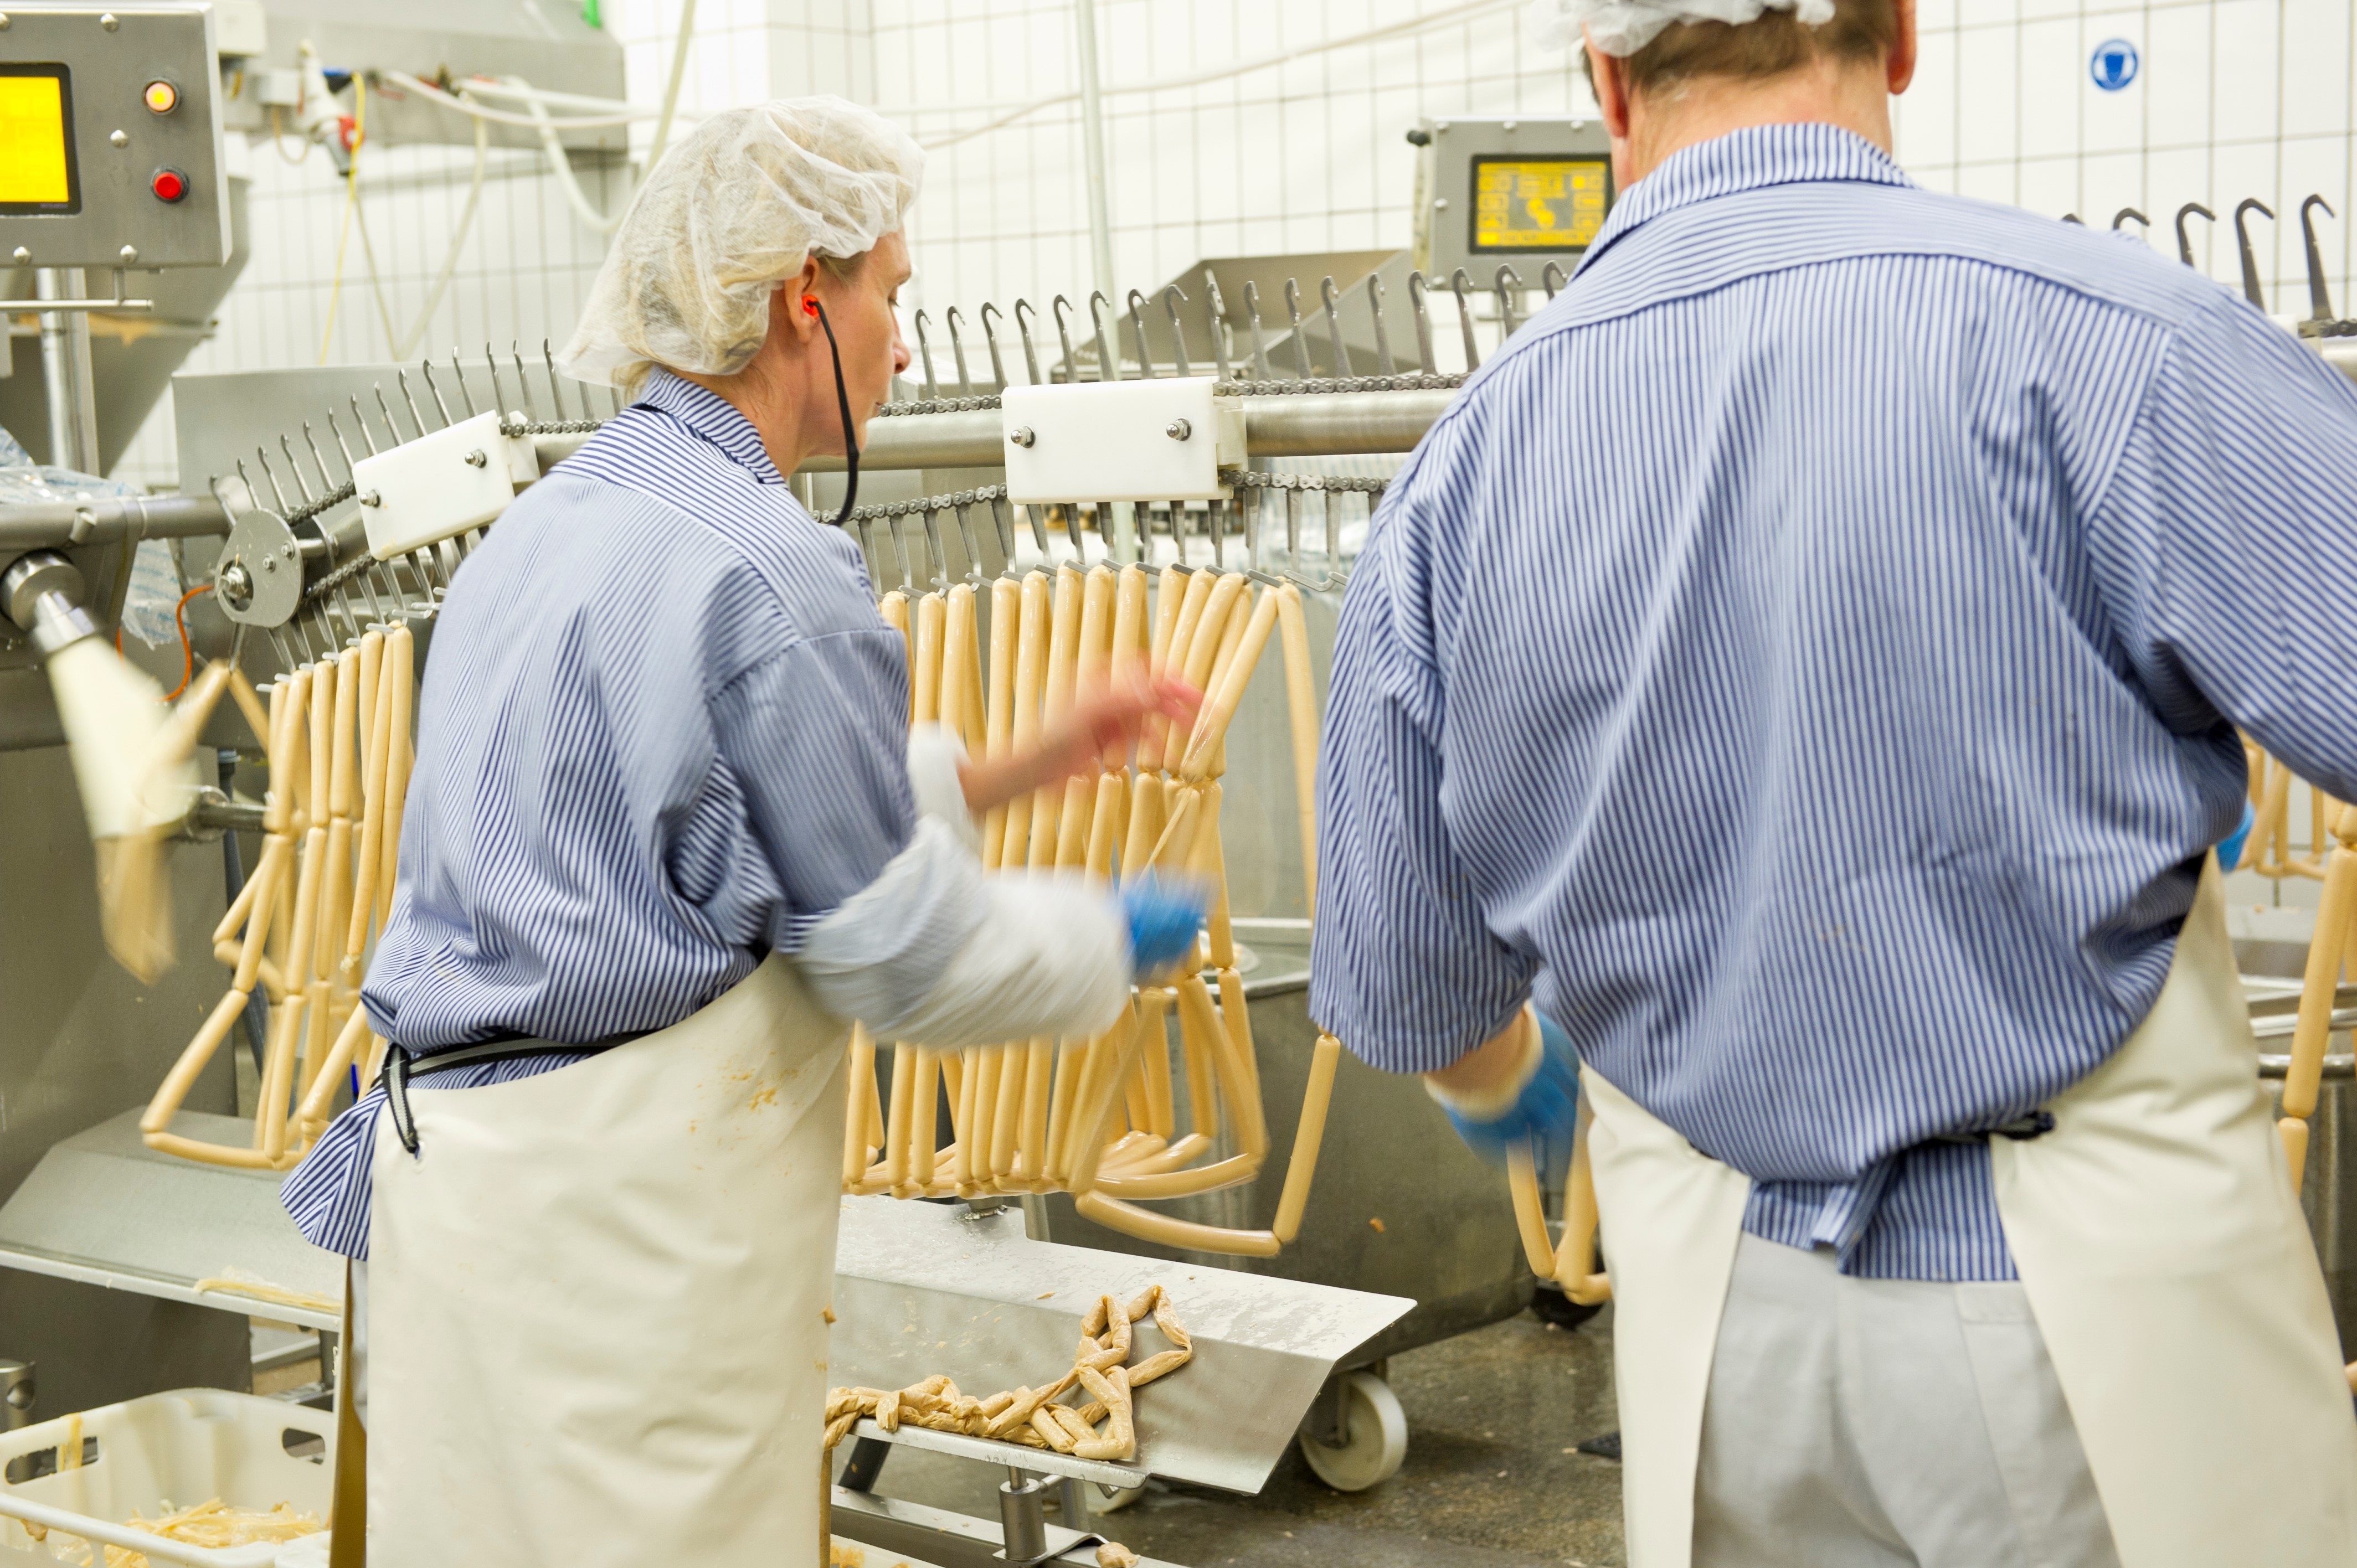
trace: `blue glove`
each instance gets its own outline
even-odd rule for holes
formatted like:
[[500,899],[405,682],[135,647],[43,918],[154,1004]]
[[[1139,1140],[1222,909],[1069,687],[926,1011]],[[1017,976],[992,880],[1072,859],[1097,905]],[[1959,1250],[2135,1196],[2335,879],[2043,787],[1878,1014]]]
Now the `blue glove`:
[[2238,825],[2215,846],[2222,872],[2232,872],[2239,864],[2247,838],[2255,824],[2255,811],[2250,801],[2245,798]]
[[1431,1091],[1443,1106],[1455,1131],[1466,1144],[1493,1165],[1503,1162],[1508,1146],[1528,1138],[1544,1150],[1569,1150],[1577,1121],[1579,1060],[1567,1034],[1544,1014],[1533,1009],[1538,1023],[1539,1047],[1527,1077],[1511,1103],[1499,1107],[1468,1106],[1464,1101],[1433,1086]]
[[1128,923],[1133,959],[1133,980],[1139,980],[1168,968],[1192,953],[1206,915],[1208,897],[1203,888],[1185,884],[1167,883],[1149,875],[1124,885],[1118,897]]

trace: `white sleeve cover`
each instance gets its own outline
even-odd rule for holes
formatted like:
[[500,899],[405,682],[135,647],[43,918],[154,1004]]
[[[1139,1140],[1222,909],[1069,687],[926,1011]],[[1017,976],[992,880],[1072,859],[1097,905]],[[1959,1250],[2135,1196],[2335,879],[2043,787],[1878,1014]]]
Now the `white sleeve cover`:
[[[1111,1025],[1127,1001],[1132,960],[1126,925],[1115,900],[1075,875],[1005,873],[986,877],[949,823],[925,814],[909,843],[870,885],[813,927],[796,961],[816,1001],[837,1016],[862,1020],[880,1041],[909,1040],[944,1048],[1030,1037],[1095,1034]],[[964,930],[943,962],[935,948],[912,952],[906,937],[912,926],[939,924]]]
[[967,754],[956,736],[941,724],[912,724],[909,746],[909,769],[912,793],[919,816],[936,819],[951,826],[971,854],[980,856],[982,837],[967,804],[958,768]]

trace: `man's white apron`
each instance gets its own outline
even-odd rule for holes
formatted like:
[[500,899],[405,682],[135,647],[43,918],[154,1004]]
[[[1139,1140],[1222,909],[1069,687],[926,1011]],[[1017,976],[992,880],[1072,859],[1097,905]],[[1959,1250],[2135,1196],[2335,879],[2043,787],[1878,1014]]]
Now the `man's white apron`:
[[[2226,933],[2215,866],[2206,866],[2164,988],[2148,1017],[2105,1064],[2048,1104],[2057,1126],[2034,1141],[1991,1140],[1996,1193],[2006,1234],[2111,1523],[2123,1568],[2345,1568],[2357,1562],[2357,1428],[2320,1273],[2257,1077],[2249,1020]],[[1706,1155],[1591,1070],[1583,1076],[1595,1114],[1588,1144],[1614,1283],[1616,1361],[1624,1445],[1624,1503],[1631,1568],[1689,1568],[1696,1466],[1708,1378],[1750,1179]]]
[[656,1562],[789,1568],[820,1563],[822,1420],[838,1208],[847,1027],[816,1008],[787,961],[773,956],[745,981],[683,1023],[560,1070],[487,1089],[410,1090],[421,1154],[411,1157],[381,1115],[373,1161],[367,1520],[371,1568],[635,1568]]

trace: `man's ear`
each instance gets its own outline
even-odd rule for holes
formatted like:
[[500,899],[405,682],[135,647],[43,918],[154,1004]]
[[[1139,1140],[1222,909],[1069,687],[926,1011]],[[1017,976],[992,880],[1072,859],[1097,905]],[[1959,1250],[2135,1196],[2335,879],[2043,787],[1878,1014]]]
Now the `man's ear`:
[[1919,59],[1916,0],[1894,0],[1896,13],[1894,40],[1886,63],[1887,90],[1893,95],[1902,94],[1910,84]]
[[1625,141],[1629,134],[1629,97],[1622,62],[1597,48],[1590,38],[1585,41],[1588,62],[1590,78],[1602,118],[1609,134],[1616,140]]

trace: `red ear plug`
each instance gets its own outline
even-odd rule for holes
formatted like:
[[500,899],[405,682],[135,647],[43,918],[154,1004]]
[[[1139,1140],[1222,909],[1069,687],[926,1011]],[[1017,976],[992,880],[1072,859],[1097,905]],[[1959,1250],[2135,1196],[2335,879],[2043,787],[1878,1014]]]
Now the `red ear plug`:
[[820,313],[820,306],[814,298],[805,296],[802,303],[805,315],[814,317]]

